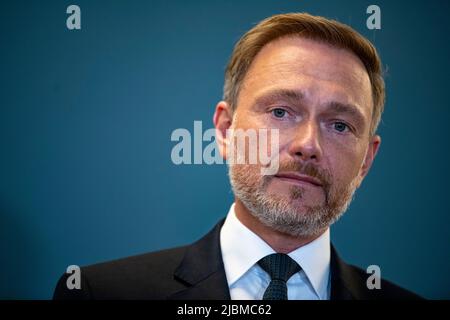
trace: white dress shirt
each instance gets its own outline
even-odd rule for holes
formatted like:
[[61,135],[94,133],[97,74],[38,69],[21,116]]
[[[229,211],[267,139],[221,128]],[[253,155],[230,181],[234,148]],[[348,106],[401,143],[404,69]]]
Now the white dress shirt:
[[[236,216],[233,202],[220,233],[220,242],[225,271],[232,300],[261,300],[266,289],[270,282],[270,276],[256,263],[262,258],[275,252],[267,243],[241,223]],[[300,265],[302,270],[291,277],[287,282],[289,300],[328,300],[330,296],[330,239],[329,228],[323,234],[313,241],[287,254]]]

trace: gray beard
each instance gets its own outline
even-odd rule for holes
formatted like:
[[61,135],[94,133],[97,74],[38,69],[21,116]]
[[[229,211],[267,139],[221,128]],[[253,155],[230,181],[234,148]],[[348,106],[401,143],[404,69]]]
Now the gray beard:
[[[229,165],[229,172],[230,181],[234,194],[244,205],[250,212],[255,217],[262,223],[268,227],[285,234],[296,237],[314,237],[319,235],[324,232],[327,228],[340,218],[348,208],[353,198],[356,189],[355,184],[355,180],[346,188],[337,192],[331,192],[326,197],[325,205],[309,206],[307,207],[303,206],[303,211],[295,207],[293,200],[301,199],[303,196],[302,188],[294,186],[291,188],[290,199],[271,194],[270,196],[265,190],[269,180],[265,180],[260,187],[252,183],[251,177],[240,174],[235,170],[235,165]],[[262,179],[271,179],[267,176]]]

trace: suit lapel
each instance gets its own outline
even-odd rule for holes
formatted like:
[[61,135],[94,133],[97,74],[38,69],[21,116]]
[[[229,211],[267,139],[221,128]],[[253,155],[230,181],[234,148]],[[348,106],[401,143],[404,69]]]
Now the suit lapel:
[[197,299],[220,300],[230,300],[229,290],[223,263],[220,245],[220,230],[224,222],[223,218],[207,235],[195,243],[189,246],[182,261],[174,273],[174,278],[186,284],[187,288],[181,291],[175,293],[167,298],[172,299],[180,300],[184,299],[188,300]]
[[357,273],[353,270],[351,266],[345,263],[338,255],[332,244],[331,247],[331,291],[330,300],[356,300],[365,299],[364,289],[362,286],[361,280]]

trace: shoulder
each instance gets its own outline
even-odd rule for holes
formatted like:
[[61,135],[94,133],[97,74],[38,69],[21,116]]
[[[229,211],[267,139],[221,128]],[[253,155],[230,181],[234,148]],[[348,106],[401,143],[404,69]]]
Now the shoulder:
[[383,278],[379,278],[379,287],[377,288],[369,289],[367,283],[370,276],[366,271],[356,266],[352,265],[347,265],[348,270],[348,274],[350,274],[353,279],[351,280],[355,285],[357,282],[358,286],[354,285],[353,286],[354,291],[360,298],[370,300],[374,299],[379,300],[379,299],[386,300],[411,300],[424,299],[416,294],[408,290],[397,285],[390,281]]
[[[67,286],[67,280],[72,275],[64,274],[58,281],[54,294],[54,299],[103,299],[120,300],[124,299],[143,300],[150,300],[169,299],[196,283],[214,273],[224,274],[220,251],[219,239],[220,229],[223,223],[223,218],[210,232],[192,244],[185,246],[138,255],[103,263],[95,264],[81,268],[81,288],[69,290]],[[207,296],[208,289],[204,292],[200,290],[198,297]],[[217,283],[222,284],[219,280]]]
[[181,290],[184,286],[173,279],[174,272],[182,260],[188,247],[184,246],[143,254],[87,266],[81,268],[81,288],[69,290],[66,284],[67,280],[70,275],[66,274],[62,275],[57,284],[54,294],[54,299],[164,299],[166,293],[168,295],[174,291]]
[[[348,264],[341,259],[333,245],[331,245],[331,299],[336,300],[396,300],[414,300],[423,298],[414,293],[395,284],[383,278],[378,275],[378,280],[375,274],[371,274],[356,266]],[[370,284],[376,284],[371,288]]]

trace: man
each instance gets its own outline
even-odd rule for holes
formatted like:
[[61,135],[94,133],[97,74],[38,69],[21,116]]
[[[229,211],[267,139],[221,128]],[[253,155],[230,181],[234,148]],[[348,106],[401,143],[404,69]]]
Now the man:
[[[230,149],[246,161],[242,163],[230,162],[229,174],[235,200],[225,220],[220,222],[202,239],[191,245],[82,268],[81,290],[69,290],[66,285],[67,275],[60,278],[54,297],[58,299],[328,299],[414,299],[419,297],[384,280],[378,288],[368,288],[367,273],[342,261],[330,243],[329,226],[345,212],[355,191],[368,173],[382,141],[376,133],[384,105],[384,85],[380,58],[371,43],[351,28],[335,21],[302,13],[275,15],[264,20],[244,35],[236,45],[225,75],[224,99],[217,104],[213,120],[216,130],[216,139],[221,155],[228,160]],[[261,174],[262,163],[249,163],[250,154],[245,150],[236,150],[229,132],[236,129],[249,130],[269,129],[278,136],[278,170],[273,174]]]

